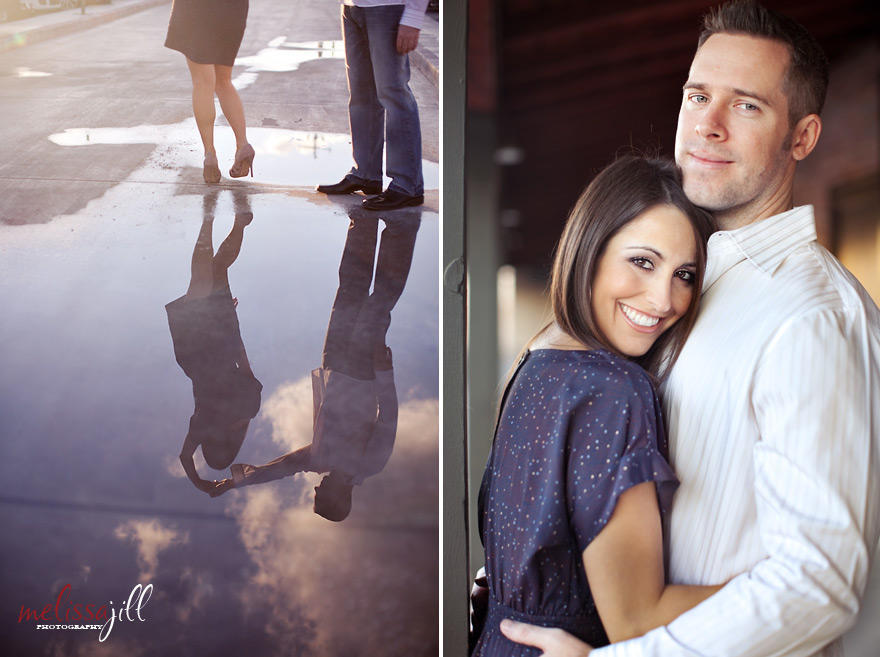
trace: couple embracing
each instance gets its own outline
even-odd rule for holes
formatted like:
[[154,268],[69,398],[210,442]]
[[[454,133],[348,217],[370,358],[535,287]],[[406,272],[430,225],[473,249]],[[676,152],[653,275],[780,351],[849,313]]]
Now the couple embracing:
[[733,0],[707,15],[683,93],[675,144],[676,164],[624,157],[599,174],[576,203],[556,250],[551,287],[554,320],[531,340],[506,386],[479,500],[480,533],[486,550],[488,612],[473,654],[483,657],[543,654],[558,657],[829,656],[841,654],[839,637],[856,621],[880,527],[880,312],[860,284],[817,242],[812,207],[793,207],[793,180],[797,164],[811,153],[819,138],[829,64],[820,47],[803,27],[749,0]]

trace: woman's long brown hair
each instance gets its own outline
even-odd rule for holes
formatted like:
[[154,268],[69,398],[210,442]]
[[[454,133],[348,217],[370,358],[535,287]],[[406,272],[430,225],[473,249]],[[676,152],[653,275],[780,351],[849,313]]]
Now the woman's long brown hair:
[[[599,260],[609,240],[624,226],[651,208],[660,205],[672,205],[683,212],[692,226],[697,247],[694,293],[687,311],[675,325],[658,338],[646,354],[632,359],[644,368],[658,384],[668,375],[696,319],[706,262],[706,244],[715,227],[711,215],[693,205],[682,190],[680,170],[672,161],[638,156],[623,156],[599,173],[582,193],[571,211],[555,251],[550,288],[553,317],[561,329],[590,349],[602,349],[627,357],[614,348],[599,328],[592,311],[592,283]],[[534,341],[550,325],[546,325],[525,345],[506,377],[507,382],[516,370],[516,364]]]
[[556,249],[552,271],[550,293],[554,319],[561,329],[587,347],[603,349],[619,354],[599,328],[592,310],[592,285],[599,260],[609,240],[624,226],[655,206],[670,205],[680,210],[690,221],[697,247],[694,293],[687,310],[680,320],[656,340],[645,355],[632,359],[646,369],[657,382],[665,378],[679,354],[696,318],[706,261],[706,244],[714,228],[711,215],[691,204],[681,186],[681,173],[672,161],[630,155],[617,160],[598,174],[581,195],[571,212]]

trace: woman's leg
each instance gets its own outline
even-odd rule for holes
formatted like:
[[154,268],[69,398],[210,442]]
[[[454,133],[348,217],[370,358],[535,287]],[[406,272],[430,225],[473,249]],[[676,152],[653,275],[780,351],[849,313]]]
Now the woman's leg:
[[245,116],[241,100],[231,80],[232,66],[214,65],[215,78],[214,85],[214,90],[219,100],[222,111],[235,136],[237,149],[247,144]]
[[213,65],[196,63],[186,58],[193,84],[192,101],[194,115],[204,148],[206,156],[215,153],[213,134],[214,123],[216,115],[214,105],[215,74]]
[[215,207],[217,202],[217,192],[213,191],[203,197],[203,220],[197,240],[193,251],[191,263],[191,281],[186,296],[193,298],[206,297],[212,290],[214,277],[213,272],[213,256],[212,233]]

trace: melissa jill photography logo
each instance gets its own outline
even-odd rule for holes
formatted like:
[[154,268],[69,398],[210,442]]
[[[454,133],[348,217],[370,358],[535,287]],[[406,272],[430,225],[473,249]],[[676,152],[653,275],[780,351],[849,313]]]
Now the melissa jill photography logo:
[[152,595],[153,584],[146,585],[138,584],[133,587],[127,599],[118,609],[113,606],[113,600],[105,604],[81,603],[72,601],[70,584],[64,585],[53,603],[48,603],[41,608],[33,609],[22,605],[19,614],[18,623],[34,622],[37,630],[100,630],[98,639],[101,643],[108,638],[116,622],[146,621],[142,611]]

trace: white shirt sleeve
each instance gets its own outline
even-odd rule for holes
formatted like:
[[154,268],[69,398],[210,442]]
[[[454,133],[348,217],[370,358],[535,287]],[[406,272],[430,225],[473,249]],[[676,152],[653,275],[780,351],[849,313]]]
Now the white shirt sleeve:
[[826,310],[788,320],[766,347],[752,382],[752,408],[761,438],[754,447],[754,496],[759,534],[768,556],[745,573],[733,578],[721,591],[669,624],[639,638],[593,651],[594,657],[808,657],[845,632],[854,623],[867,582],[871,557],[877,542],[880,465],[877,451],[880,405],[877,342],[861,309],[854,313]]
[[398,401],[393,376],[393,370],[378,370],[375,374],[376,395],[378,404],[376,421],[374,425],[370,439],[365,446],[359,469],[353,480],[357,484],[361,484],[365,478],[377,474],[383,470],[392,453],[396,436],[398,413]]
[[427,8],[428,0],[406,0],[404,10],[399,24],[421,29],[422,24]]

